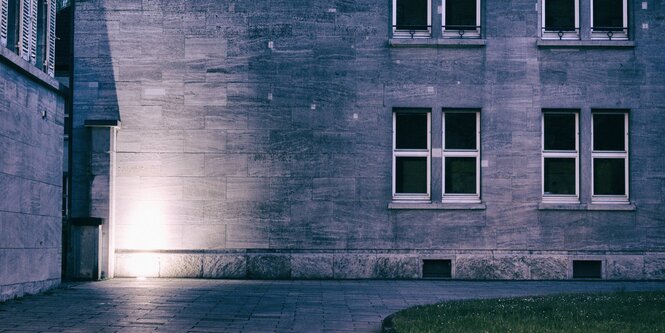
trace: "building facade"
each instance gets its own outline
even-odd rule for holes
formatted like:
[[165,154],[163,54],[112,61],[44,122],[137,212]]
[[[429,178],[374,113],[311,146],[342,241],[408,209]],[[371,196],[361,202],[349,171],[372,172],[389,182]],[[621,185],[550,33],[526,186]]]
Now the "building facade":
[[65,91],[53,77],[54,70],[55,16],[56,8],[55,1],[3,0],[0,4],[0,301],[49,289],[59,284],[61,277],[61,206],[63,155],[63,130],[65,99]]
[[528,0],[198,1],[170,0],[146,1],[76,1],[74,37],[74,94],[71,216],[103,218],[102,276],[241,278],[402,278],[447,277],[462,279],[665,279],[665,124],[664,3],[660,1]]

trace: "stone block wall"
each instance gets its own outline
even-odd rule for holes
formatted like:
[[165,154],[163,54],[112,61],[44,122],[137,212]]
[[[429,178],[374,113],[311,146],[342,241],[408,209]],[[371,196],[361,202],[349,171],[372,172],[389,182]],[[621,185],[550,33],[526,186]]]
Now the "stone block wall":
[[49,289],[59,284],[61,276],[61,209],[63,154],[63,126],[64,100],[60,94],[58,83],[26,62],[3,48],[0,52],[0,301]]
[[[592,257],[603,262],[604,279],[662,279],[665,254],[665,147],[659,142],[665,134],[665,66],[660,59],[664,46],[663,5],[650,1],[644,10],[640,1],[630,1],[631,42],[550,46],[540,43],[540,4],[531,0],[482,1],[483,40],[477,44],[451,43],[411,46],[391,41],[391,2],[374,0],[348,1],[113,1],[89,0],[76,3],[75,106],[75,155],[87,153],[85,119],[122,119],[122,126],[117,135],[115,216],[117,276],[140,275],[130,268],[145,259],[146,275],[161,276],[280,278],[420,278],[422,258],[451,259],[454,279],[571,279],[572,259]],[[432,149],[441,149],[441,108],[477,108],[481,110],[481,205],[459,210],[441,205],[407,209],[391,209],[392,108],[417,107],[432,109]],[[630,109],[630,206],[591,206],[590,125],[592,108]],[[541,125],[543,108],[576,108],[580,114],[580,205],[572,207],[541,206]],[[87,215],[88,185],[81,156],[75,163],[74,214]],[[441,202],[441,157],[432,156],[432,202]]]

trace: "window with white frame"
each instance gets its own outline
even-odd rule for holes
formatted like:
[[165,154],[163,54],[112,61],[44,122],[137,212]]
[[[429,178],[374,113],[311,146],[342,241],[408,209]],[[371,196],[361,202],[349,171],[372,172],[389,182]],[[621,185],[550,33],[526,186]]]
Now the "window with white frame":
[[542,37],[545,39],[579,39],[579,5],[578,0],[543,0],[542,15]]
[[443,109],[443,147],[442,151],[443,165],[443,193],[442,198],[444,202],[480,202],[480,112],[476,109]]
[[628,7],[627,0],[591,0],[591,15],[590,19],[591,25],[591,38],[594,39],[624,40],[628,39]]
[[54,75],[55,55],[55,42],[56,0],[0,0],[0,45],[16,53],[22,58],[52,76]]
[[431,0],[393,0],[393,37],[431,37]]
[[431,170],[430,166],[431,134],[431,113],[429,109],[395,108],[393,114],[393,200],[399,201],[404,200],[425,201],[430,200],[430,184]]
[[480,0],[443,0],[442,9],[442,33],[443,37],[458,38],[480,38]]
[[544,110],[542,126],[542,168],[543,202],[579,202],[579,120],[578,112],[574,110]]
[[629,198],[628,173],[629,166],[628,155],[628,112],[624,110],[593,110],[592,117],[592,182],[593,186],[592,197],[592,202],[621,203],[627,203]]

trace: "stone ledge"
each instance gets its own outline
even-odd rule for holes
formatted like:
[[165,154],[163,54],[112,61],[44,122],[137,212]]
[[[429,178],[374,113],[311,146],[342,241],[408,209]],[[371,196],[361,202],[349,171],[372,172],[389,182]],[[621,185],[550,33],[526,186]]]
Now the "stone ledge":
[[624,40],[557,40],[539,39],[536,43],[537,47],[542,48],[632,48],[636,45],[634,41]]
[[51,77],[16,54],[4,47],[0,47],[0,61],[4,62],[8,64],[33,80],[41,84],[47,88],[55,91],[63,95],[66,95],[67,87],[63,85],[54,78]]
[[482,210],[486,209],[486,205],[483,203],[439,203],[399,202],[392,202],[388,204],[388,209],[397,210]]
[[485,39],[463,39],[441,38],[391,38],[388,42],[390,47],[420,47],[443,48],[477,47],[483,47],[487,44]]
[[619,204],[588,204],[566,203],[545,203],[541,202],[538,206],[538,210],[567,210],[572,211],[576,210],[581,211],[635,211],[637,206],[633,203]]

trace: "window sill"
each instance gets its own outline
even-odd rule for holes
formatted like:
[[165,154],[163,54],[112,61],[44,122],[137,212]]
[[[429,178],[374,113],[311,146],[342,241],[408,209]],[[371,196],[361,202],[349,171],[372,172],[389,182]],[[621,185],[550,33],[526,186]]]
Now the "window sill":
[[582,211],[635,211],[636,207],[634,203],[611,204],[583,204],[561,203],[545,203],[541,202],[538,206],[538,210],[564,210],[573,211],[577,210]]
[[635,42],[628,40],[573,40],[543,39],[539,39],[536,44],[540,48],[558,48],[562,47],[567,48],[631,48],[635,47]]
[[19,56],[7,48],[0,45],[0,61],[8,64],[47,88],[55,91],[64,94],[66,89],[64,85],[62,85],[56,80]]
[[388,204],[388,209],[395,210],[482,210],[486,209],[486,205],[483,203],[447,203],[415,202],[392,202]]
[[479,47],[484,47],[486,44],[486,40],[477,38],[462,39],[458,38],[391,38],[389,41],[389,45],[396,48],[403,47],[419,47],[442,48]]

